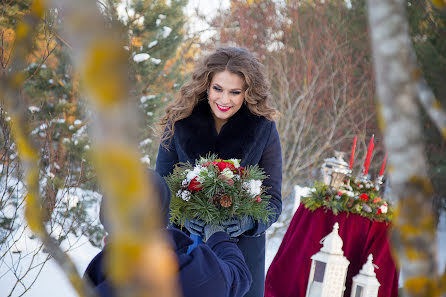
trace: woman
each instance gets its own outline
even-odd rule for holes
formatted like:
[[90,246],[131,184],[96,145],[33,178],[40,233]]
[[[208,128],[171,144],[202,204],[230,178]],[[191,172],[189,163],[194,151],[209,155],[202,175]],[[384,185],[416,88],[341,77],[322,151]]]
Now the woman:
[[[276,221],[281,212],[281,197],[282,163],[280,141],[274,120],[279,113],[271,106],[271,100],[268,84],[265,77],[263,65],[244,49],[227,47],[218,49],[199,63],[193,73],[190,81],[181,88],[180,96],[166,108],[166,114],[160,121],[160,129],[163,133],[156,164],[156,171],[162,176],[166,176],[173,171],[174,165],[179,162],[189,162],[193,164],[199,157],[211,152],[224,159],[236,158],[241,160],[241,166],[258,164],[269,177],[263,182],[271,196],[269,205],[274,213],[268,224],[252,220],[251,217],[229,220],[225,225],[227,232],[238,239],[238,245],[244,256],[253,278],[251,289],[245,296],[254,297],[263,296],[264,289],[265,247],[265,230]],[[187,223],[187,229],[192,233],[203,234],[203,225],[195,221]]]

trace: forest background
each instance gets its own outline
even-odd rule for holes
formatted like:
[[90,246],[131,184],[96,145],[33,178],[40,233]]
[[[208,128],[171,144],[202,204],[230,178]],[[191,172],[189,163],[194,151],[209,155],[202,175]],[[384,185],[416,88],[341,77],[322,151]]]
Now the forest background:
[[[368,141],[373,133],[376,141],[370,174],[376,176],[385,152],[375,102],[375,86],[365,0],[355,0],[347,3],[341,0],[325,1],[231,1],[212,14],[204,14],[198,10],[185,12],[187,1],[126,1],[96,1],[105,20],[121,22],[123,36],[127,42],[122,45],[130,54],[128,75],[134,87],[131,91],[131,98],[138,107],[140,116],[139,147],[142,155],[141,162],[148,167],[154,167],[159,141],[154,134],[154,124],[190,74],[196,59],[221,45],[244,47],[255,54],[266,67],[275,104],[282,114],[278,126],[284,158],[284,180],[283,184],[284,212],[277,226],[286,226],[290,219],[294,201],[293,190],[296,184],[307,186],[319,179],[319,167],[325,158],[333,156],[333,150],[350,151],[354,136],[358,136],[354,172],[360,172],[365,156]],[[30,136],[40,149],[39,173],[45,225],[56,242],[68,249],[76,244],[73,238],[86,235],[93,245],[100,247],[104,232],[94,212],[101,196],[89,153],[92,141],[87,132],[92,116],[81,97],[82,83],[70,60],[73,47],[62,35],[63,11],[49,10],[38,24],[32,52],[26,57],[25,80],[19,98],[27,103],[26,117],[30,124]],[[6,273],[13,273],[18,282],[6,292],[14,297],[26,292],[38,278],[24,280],[30,272],[41,270],[49,257],[42,261],[30,261],[27,270],[16,270],[20,262],[35,258],[38,253],[45,253],[43,245],[28,250],[18,245],[21,237],[27,236],[27,227],[22,214],[24,203],[24,174],[17,152],[17,145],[11,136],[10,116],[0,102],[0,266],[9,266]],[[411,37],[420,67],[427,82],[442,105],[446,105],[446,17],[427,1],[406,1]],[[434,190],[434,208],[438,213],[446,207],[446,143],[426,114],[422,121],[429,174]],[[31,0],[3,1],[0,10],[0,53],[1,77],[14,68],[10,58],[14,55],[18,20],[30,11]],[[272,228],[270,236],[281,238],[285,229]]]

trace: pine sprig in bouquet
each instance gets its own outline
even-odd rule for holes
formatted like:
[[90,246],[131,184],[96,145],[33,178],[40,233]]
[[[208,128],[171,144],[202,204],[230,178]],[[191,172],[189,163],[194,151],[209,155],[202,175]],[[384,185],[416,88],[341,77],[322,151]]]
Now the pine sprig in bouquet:
[[219,224],[233,217],[240,218],[247,215],[251,216],[253,219],[267,223],[272,212],[268,205],[270,196],[265,193],[266,189],[262,183],[267,177],[262,169],[256,165],[244,167],[240,166],[240,159],[221,160],[214,154],[199,158],[195,165],[188,163],[180,163],[176,165],[172,173],[166,179],[172,195],[170,206],[170,221],[180,226],[184,225],[184,220],[197,218],[202,220],[206,223]]
[[353,177],[346,177],[343,182],[343,185],[335,189],[323,183],[316,182],[312,190],[308,196],[302,198],[302,203],[309,209],[313,211],[320,207],[331,210],[335,215],[343,211],[360,215],[374,221],[383,221],[390,222],[393,216],[393,209],[390,203],[380,197],[378,187],[370,182]]

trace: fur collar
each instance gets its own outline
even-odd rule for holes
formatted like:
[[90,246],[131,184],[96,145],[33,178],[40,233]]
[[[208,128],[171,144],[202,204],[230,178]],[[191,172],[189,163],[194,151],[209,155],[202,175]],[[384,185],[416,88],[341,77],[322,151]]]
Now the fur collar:
[[253,115],[244,104],[237,113],[232,116],[222,128],[218,135],[208,102],[205,98],[198,103],[189,117],[177,122],[175,134],[179,145],[188,157],[189,161],[193,163],[199,156],[203,156],[210,152],[218,154],[219,157],[224,159],[233,158],[241,159],[244,164],[249,154],[256,145],[257,131],[263,131],[262,126],[269,122],[265,117]]

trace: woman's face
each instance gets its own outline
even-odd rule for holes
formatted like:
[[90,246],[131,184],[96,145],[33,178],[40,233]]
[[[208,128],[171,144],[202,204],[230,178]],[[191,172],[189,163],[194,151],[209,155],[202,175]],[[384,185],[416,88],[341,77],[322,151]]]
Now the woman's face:
[[211,109],[215,120],[224,123],[240,109],[244,100],[244,92],[243,88],[244,84],[244,80],[240,76],[226,70],[222,72],[215,73],[211,81],[208,96]]

